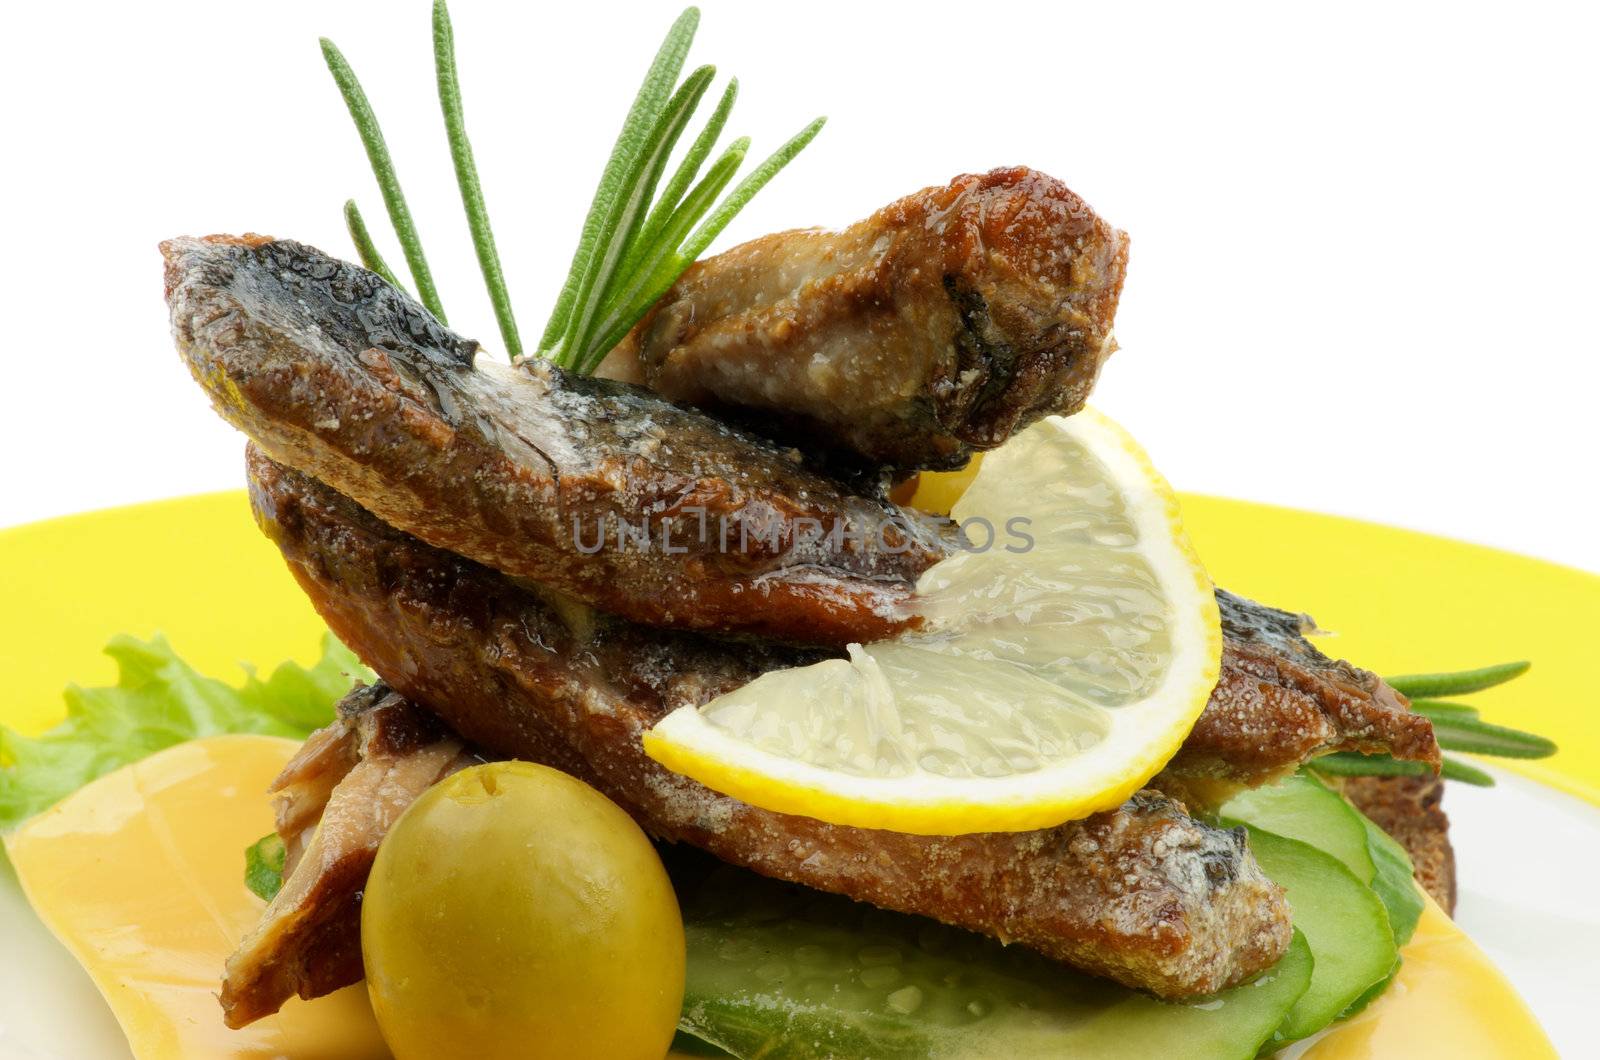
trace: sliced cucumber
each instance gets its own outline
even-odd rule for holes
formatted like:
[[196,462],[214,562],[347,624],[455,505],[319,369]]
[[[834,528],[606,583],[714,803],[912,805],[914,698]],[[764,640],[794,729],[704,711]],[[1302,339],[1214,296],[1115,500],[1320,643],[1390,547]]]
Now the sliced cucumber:
[[1168,1055],[1245,1060],[1256,1055],[1314,979],[1310,950],[1298,932],[1290,952],[1272,970],[1248,984],[1186,1004],[1164,1003],[1099,979],[1071,972],[1036,955],[917,917],[887,913],[849,900],[796,888],[732,869],[713,872],[704,882],[682,890],[689,958],[682,1029],[741,1058],[871,1057],[876,1059],[1001,1056],[1010,1058],[1084,1056],[1115,1060]]
[[[1370,886],[1385,906],[1396,947],[1402,947],[1409,941],[1419,920],[1424,903],[1413,874],[1413,865],[1403,847],[1375,824],[1363,816],[1369,842],[1369,848],[1376,870]],[[1403,960],[1397,956],[1394,968],[1389,976],[1371,987],[1338,1017],[1343,1020],[1357,1013],[1389,987]]]
[[1394,839],[1363,815],[1361,819],[1367,832],[1369,853],[1376,870],[1370,884],[1386,908],[1394,941],[1397,946],[1404,946],[1412,936],[1424,906],[1423,898],[1414,876],[1414,867],[1405,849]]
[[1218,810],[1218,815],[1231,823],[1237,822],[1308,844],[1337,858],[1362,882],[1372,881],[1375,872],[1365,820],[1344,797],[1306,773],[1296,773],[1274,784],[1241,792],[1230,799]]
[[1339,860],[1308,844],[1250,827],[1249,846],[1266,874],[1286,890],[1296,928],[1304,934],[1315,962],[1310,985],[1291,1010],[1273,1039],[1281,1044],[1319,1031],[1394,971],[1397,953],[1384,904],[1365,882],[1357,879]]
[[1223,804],[1217,816],[1226,823],[1243,823],[1271,833],[1304,842],[1339,859],[1361,881],[1369,884],[1384,904],[1396,946],[1403,946],[1410,938],[1422,910],[1422,899],[1413,879],[1411,863],[1403,848],[1351,805],[1348,800],[1311,775],[1301,772],[1270,786],[1242,792]]

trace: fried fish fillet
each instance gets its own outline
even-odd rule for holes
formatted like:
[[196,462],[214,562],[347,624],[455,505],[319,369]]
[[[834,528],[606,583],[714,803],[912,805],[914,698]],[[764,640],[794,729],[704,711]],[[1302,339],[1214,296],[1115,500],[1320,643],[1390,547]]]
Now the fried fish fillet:
[[[286,865],[284,889],[263,913],[262,921],[227,963],[221,999],[229,1026],[241,1026],[277,1010],[288,998],[320,996],[362,978],[359,913],[361,893],[382,836],[426,784],[391,783],[380,813],[366,812],[373,774],[440,778],[479,759],[460,749],[460,741],[446,736],[447,744],[412,741],[408,747],[389,746],[367,734],[380,730],[428,733],[441,728],[432,713],[380,685],[353,691],[339,707],[339,721],[312,737],[273,786],[283,804],[294,805],[292,814],[280,808],[280,834],[288,846],[304,845],[316,855]],[[1200,851],[1200,870],[1219,875],[1234,871],[1228,864],[1244,856],[1237,836],[1188,821],[1177,808],[1154,793],[1142,793],[1110,818],[1120,818],[1121,828],[1095,831],[1084,827],[1048,846],[1038,858],[1105,857],[1131,863],[1151,836],[1168,843],[1185,838],[1184,823],[1217,845]],[[518,757],[556,764],[568,751],[537,740],[523,746]],[[322,800],[284,797],[299,788],[322,792]],[[314,813],[320,808],[327,825],[318,829]],[[323,788],[330,777],[334,782],[330,792]]]
[[1250,857],[1242,834],[1204,826],[1163,796],[1145,792],[1119,810],[1035,832],[932,837],[841,827],[748,806],[665,769],[642,753],[640,734],[678,704],[700,703],[771,668],[809,660],[791,648],[721,641],[690,633],[645,629],[559,600],[394,530],[327,487],[255,454],[250,461],[252,503],[258,519],[329,626],[398,692],[432,709],[472,744],[503,755],[547,757],[551,729],[583,761],[582,775],[661,839],[689,842],[727,861],[766,874],[1028,945],[1065,962],[1168,998],[1207,993],[1237,982],[1272,964],[1290,941],[1288,911],[1282,895]]
[[948,523],[861,495],[801,466],[797,454],[670,403],[642,387],[571,375],[539,359],[518,367],[474,365],[476,344],[446,330],[416,303],[368,272],[296,243],[256,237],[212,237],[164,242],[167,294],[176,342],[193,374],[221,414],[279,460],[324,480],[394,525],[428,542],[639,622],[837,645],[885,637],[913,620],[902,608],[919,573],[943,556]]
[[1217,590],[1224,637],[1223,665],[1217,690],[1166,771],[1185,779],[1182,795],[1194,802],[1220,801],[1232,787],[1260,785],[1285,774],[1317,755],[1340,751],[1387,754],[1439,766],[1440,754],[1429,719],[1410,711],[1408,701],[1373,673],[1323,655],[1304,636],[1316,626],[1308,616],[1281,611]]
[[317,997],[360,979],[362,966],[359,936],[359,902],[379,841],[398,817],[431,784],[475,760],[461,741],[435,718],[380,688],[358,689],[341,702],[336,723],[312,735],[274,783],[278,832],[286,844],[285,884],[227,963],[220,998],[227,1026],[238,1028],[277,1010],[290,996]]
[[966,176],[906,196],[842,231],[798,230],[764,236],[691,266],[623,344],[634,353],[645,382],[672,399],[742,416],[786,437],[827,444],[873,463],[902,469],[959,467],[975,449],[990,449],[1046,413],[1070,414],[1082,407],[1113,344],[1112,325],[1127,264],[1128,240],[1058,180],[1022,166]]

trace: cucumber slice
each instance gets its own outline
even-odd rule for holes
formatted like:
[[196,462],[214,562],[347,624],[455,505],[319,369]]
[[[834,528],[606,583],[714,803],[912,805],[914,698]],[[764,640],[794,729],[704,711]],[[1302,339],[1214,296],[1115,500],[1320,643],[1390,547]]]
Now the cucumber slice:
[[917,917],[897,915],[727,868],[682,891],[689,959],[682,1030],[742,1058],[801,1060],[824,1057],[923,1058],[986,1056],[1027,1057],[1093,1056],[1100,1060],[1171,1055],[1244,1060],[1254,1057],[1314,979],[1310,949],[1299,933],[1284,960],[1254,982],[1188,1004],[1163,1003],[1104,980],[1077,974],[1029,952]]
[[1344,797],[1305,773],[1296,773],[1274,784],[1241,792],[1228,800],[1218,811],[1218,816],[1232,823],[1240,823],[1305,843],[1333,856],[1343,863],[1359,881],[1368,882],[1374,878],[1375,866],[1371,855],[1366,821]]
[[[1369,848],[1376,870],[1370,886],[1385,906],[1396,947],[1402,947],[1409,941],[1419,920],[1424,905],[1422,894],[1414,879],[1413,866],[1406,851],[1390,836],[1363,815],[1369,842]],[[1395,967],[1387,978],[1371,987],[1342,1013],[1339,1019],[1346,1019],[1360,1011],[1389,987],[1404,957],[1397,957]]]
[[1308,844],[1339,859],[1359,881],[1368,882],[1385,906],[1396,947],[1404,945],[1410,938],[1422,909],[1421,896],[1413,881],[1412,866],[1403,848],[1351,805],[1346,798],[1303,771],[1270,786],[1245,791],[1231,798],[1218,811],[1219,820],[1229,824],[1240,823]]
[[1376,870],[1370,884],[1386,908],[1394,940],[1397,946],[1404,946],[1412,936],[1424,906],[1423,898],[1414,876],[1414,867],[1405,849],[1394,839],[1363,815],[1361,819],[1368,835],[1368,850]]
[[1295,1004],[1273,1038],[1279,1044],[1308,1036],[1329,1024],[1376,985],[1390,977],[1396,965],[1397,951],[1383,903],[1364,881],[1358,879],[1336,858],[1303,842],[1249,827],[1250,848],[1267,875],[1286,890],[1296,928],[1305,935],[1315,962],[1310,986]]

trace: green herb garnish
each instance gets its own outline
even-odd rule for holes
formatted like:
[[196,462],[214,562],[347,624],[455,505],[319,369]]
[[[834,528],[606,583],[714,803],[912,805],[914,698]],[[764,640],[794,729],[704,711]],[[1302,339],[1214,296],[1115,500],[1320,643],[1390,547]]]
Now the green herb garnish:
[[444,0],[436,0],[433,10],[433,31],[437,86],[457,181],[480,268],[508,354],[514,357],[522,353],[522,345],[507,291],[470,144],[466,132],[454,48],[453,30]]
[[1403,675],[1387,678],[1387,684],[1410,699],[1467,694],[1484,690],[1507,682],[1527,672],[1531,665],[1529,661],[1515,661],[1470,670],[1451,672]]
[[[356,75],[336,45],[330,39],[322,38],[320,42],[325,62],[345,102],[366,152],[392,225],[400,242],[421,302],[444,324],[446,318],[418,234],[377,119]],[[347,223],[353,215],[359,224],[359,215],[351,200],[346,207]],[[393,273],[384,268],[388,280],[393,281]],[[364,264],[375,271],[379,270],[364,260]],[[372,243],[369,237],[365,242],[370,249]]]
[[[1414,698],[1411,705],[1415,712],[1431,719],[1438,744],[1443,750],[1501,757],[1531,759],[1547,757],[1557,752],[1556,743],[1542,736],[1481,721],[1475,706],[1430,698]],[[1389,686],[1409,697],[1464,695],[1500,685],[1525,673],[1531,666],[1526,660],[1463,671],[1398,676],[1386,679]],[[1345,752],[1320,757],[1310,763],[1311,768],[1326,775],[1351,776],[1419,776],[1433,773],[1425,763],[1398,760],[1388,755],[1369,755]],[[1448,754],[1442,758],[1440,777],[1483,787],[1494,786],[1492,775]]]
[[[1310,768],[1325,775],[1346,776],[1424,776],[1433,774],[1432,768],[1423,762],[1397,760],[1387,755],[1368,755],[1352,752],[1340,752],[1316,758],[1310,764]],[[1493,787],[1495,782],[1491,775],[1458,759],[1445,755],[1442,760],[1439,776],[1480,787]]]
[[146,643],[124,635],[112,640],[104,650],[115,660],[120,675],[115,686],[98,688],[68,687],[65,692],[67,718],[38,737],[25,737],[0,725],[0,829],[13,827],[104,774],[183,741],[224,733],[254,733],[302,739],[333,720],[333,704],[348,691],[353,677],[370,678],[370,672],[330,634],[324,640],[321,659],[310,669],[285,661],[263,681],[247,668],[244,684],[237,688],[193,670],[160,635]]
[[258,897],[270,902],[283,887],[283,872],[286,860],[286,849],[279,835],[272,832],[247,848],[244,881],[248,889]]
[[[575,373],[589,374],[741,210],[820,131],[825,119],[817,118],[754,169],[724,196],[748,153],[750,139],[736,138],[706,167],[737,97],[737,80],[730,79],[713,112],[663,186],[669,159],[715,76],[715,67],[700,66],[678,82],[700,18],[697,8],[687,8],[671,26],[635,97],[595,192],[568,274],[536,351]],[[451,24],[444,0],[434,0],[433,31],[437,84],[457,181],[477,257],[507,352],[513,359],[523,351],[465,126]],[[422,302],[443,323],[445,318],[416,230],[375,115],[352,69],[332,41],[322,40],[323,55],[355,123]],[[345,206],[346,224],[364,266],[398,287],[352,199]]]

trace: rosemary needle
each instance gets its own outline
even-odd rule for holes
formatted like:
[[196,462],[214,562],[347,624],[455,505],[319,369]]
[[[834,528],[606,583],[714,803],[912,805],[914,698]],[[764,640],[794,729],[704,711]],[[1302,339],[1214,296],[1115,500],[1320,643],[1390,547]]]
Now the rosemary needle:
[[1508,727],[1496,725],[1463,715],[1440,715],[1430,714],[1437,742],[1443,749],[1504,757],[1523,758],[1544,758],[1556,753],[1557,745],[1547,738]]
[[1509,681],[1527,672],[1531,664],[1526,661],[1517,661],[1463,671],[1404,675],[1388,678],[1388,685],[1409,698],[1461,695],[1484,690]]
[[[1345,776],[1432,776],[1433,769],[1425,763],[1398,760],[1386,755],[1367,755],[1351,752],[1341,752],[1320,757],[1309,763],[1311,769],[1328,775]],[[1444,755],[1439,773],[1442,778],[1484,787],[1492,787],[1495,783],[1491,775],[1458,759]]]
[[344,215],[348,232],[364,267],[378,275],[392,286],[404,292],[405,289],[382,257],[373,240],[356,203],[353,199],[345,201]]
[[433,32],[438,91],[458,185],[477,257],[508,355],[515,357],[522,353],[522,344],[509,298],[472,151],[465,127],[452,29],[445,0],[435,0],[433,11]]
[[1463,717],[1476,718],[1479,713],[1478,709],[1466,704],[1434,699],[1421,698],[1411,700],[1411,707],[1413,711],[1431,718],[1446,717]]
[[354,72],[335,44],[326,37],[320,41],[325,62],[345,102],[365,149],[422,303],[444,324],[446,320],[419,238],[379,125],[368,100]]

